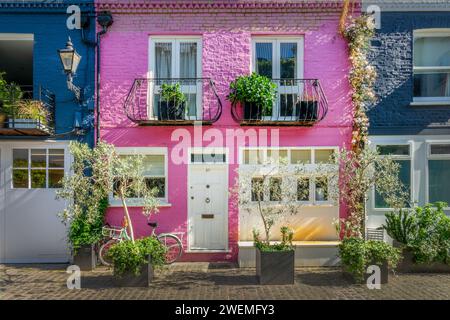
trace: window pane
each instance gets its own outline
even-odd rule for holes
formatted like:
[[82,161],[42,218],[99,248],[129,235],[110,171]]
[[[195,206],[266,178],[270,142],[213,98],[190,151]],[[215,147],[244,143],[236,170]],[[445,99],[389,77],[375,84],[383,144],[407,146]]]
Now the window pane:
[[26,169],[14,169],[13,172],[13,188],[28,188],[28,170]]
[[31,149],[31,167],[34,168],[46,168],[46,149]]
[[31,188],[45,188],[46,186],[46,170],[44,169],[34,169],[32,170],[31,171]]
[[280,159],[283,159],[286,163],[288,155],[288,154],[287,150],[279,149],[281,150],[269,150],[267,151],[268,157],[268,161],[271,163],[279,163]]
[[300,201],[309,201],[310,195],[310,188],[309,190],[310,184],[310,179],[308,178],[302,178],[298,180],[297,185],[297,200]]
[[269,78],[272,78],[272,66],[273,62],[272,49],[272,43],[256,43],[256,73],[263,75]]
[[450,155],[450,144],[432,144],[430,148],[431,150],[431,155]]
[[263,183],[263,179],[261,178],[252,178],[251,184],[251,195],[252,201],[263,201],[264,197]]
[[281,188],[282,180],[281,178],[270,178],[269,185],[270,201],[281,201],[282,199],[282,192]]
[[64,149],[49,149],[49,167],[52,168],[64,168]]
[[450,97],[450,73],[441,73],[437,72],[435,73],[418,73],[414,74],[414,97]]
[[180,42],[180,78],[197,78],[197,43],[189,42]]
[[143,175],[148,176],[164,176],[165,174],[165,162],[164,155],[147,155],[143,158],[143,162],[144,170]]
[[315,187],[315,200],[318,201],[327,201],[328,199],[328,182],[326,177],[319,177],[321,178],[316,178]]
[[186,109],[186,113],[188,116],[195,117],[197,116],[197,95],[196,93],[186,94],[185,92],[185,96],[187,100],[185,103]]
[[332,163],[332,155],[334,155],[334,150],[330,149],[327,149],[323,150],[315,150],[315,162],[316,164],[323,163]]
[[409,145],[380,145],[376,147],[380,155],[400,155],[409,156]]
[[296,71],[297,53],[297,43],[280,43],[280,79],[293,78],[297,77]]
[[[406,191],[410,194],[411,174],[411,161],[409,160],[396,160],[395,162],[399,163],[400,167],[399,178],[405,187]],[[388,206],[381,195],[375,190],[375,207],[378,208],[387,208]]]
[[294,164],[310,164],[311,162],[311,150],[291,150],[291,163]]
[[432,202],[442,201],[446,202],[450,204],[450,160],[429,160],[429,202],[434,203]]
[[155,43],[155,74],[156,78],[171,78],[172,72],[171,74],[172,68],[171,64],[172,60],[172,43],[157,42],[159,43]]
[[165,178],[146,178],[145,180],[148,188],[151,189],[156,189],[156,192],[155,197],[160,198],[164,198],[165,196]]
[[264,150],[244,150],[244,164],[262,164],[263,162],[263,158]]
[[54,169],[48,171],[49,180],[48,184],[49,188],[61,188],[62,186],[62,181],[61,181],[64,176],[64,170]]
[[414,66],[418,67],[419,66],[435,67],[440,66],[450,66],[450,35],[446,36],[434,37],[426,37],[416,38],[414,41]]
[[16,168],[28,168],[28,149],[13,149],[13,167]]

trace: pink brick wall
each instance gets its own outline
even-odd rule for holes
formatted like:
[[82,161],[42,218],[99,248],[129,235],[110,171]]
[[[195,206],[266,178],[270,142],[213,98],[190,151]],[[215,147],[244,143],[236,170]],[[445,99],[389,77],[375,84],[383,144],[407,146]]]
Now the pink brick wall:
[[[114,23],[102,40],[101,47],[101,138],[118,146],[163,146],[169,148],[169,154],[175,142],[170,141],[171,132],[177,127],[139,127],[127,120],[123,107],[123,103],[135,77],[145,77],[148,69],[148,54],[149,38],[153,35],[201,35],[203,44],[202,61],[203,67],[202,76],[213,78],[224,106],[222,117],[212,126],[222,131],[239,126],[231,119],[229,102],[224,98],[228,93],[229,84],[236,76],[249,73],[251,57],[251,37],[258,35],[295,35],[304,36],[304,78],[319,78],[329,101],[329,110],[326,118],[311,128],[288,127],[280,129],[280,143],[285,146],[341,146],[349,144],[351,133],[351,114],[350,93],[347,77],[349,66],[346,43],[338,33],[337,29],[340,12],[338,9],[311,9],[295,8],[288,10],[283,8],[278,10],[240,10],[216,9],[200,10],[198,14],[179,9],[164,13],[152,11],[144,13],[113,13]],[[162,231],[186,231],[187,207],[187,166],[170,164],[168,176],[170,208],[162,208],[157,218],[160,223]],[[236,259],[238,234],[238,212],[230,208],[229,217],[229,243],[231,251],[229,254],[206,255],[185,255],[186,259],[195,260],[210,259],[215,260]],[[148,234],[148,229],[137,207],[133,211],[138,234]],[[109,210],[109,219],[118,222],[121,216],[121,209],[115,208]],[[230,167],[229,185],[235,180],[234,166]],[[341,217],[346,211],[341,207]]]

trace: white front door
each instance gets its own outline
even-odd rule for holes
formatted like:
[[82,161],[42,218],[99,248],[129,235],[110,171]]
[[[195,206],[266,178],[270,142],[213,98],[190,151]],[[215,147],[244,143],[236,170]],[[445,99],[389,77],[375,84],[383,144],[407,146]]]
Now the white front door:
[[188,194],[189,208],[189,249],[193,251],[204,251],[227,250],[228,240],[228,173],[226,164],[189,164]]
[[65,207],[64,201],[55,199],[56,191],[55,186],[62,174],[67,173],[70,166],[70,162],[66,143],[48,143],[19,142],[8,144],[0,144],[1,151],[0,156],[0,209],[1,239],[0,262],[9,263],[51,263],[68,262],[70,255],[68,248],[66,236],[66,228],[58,215]]

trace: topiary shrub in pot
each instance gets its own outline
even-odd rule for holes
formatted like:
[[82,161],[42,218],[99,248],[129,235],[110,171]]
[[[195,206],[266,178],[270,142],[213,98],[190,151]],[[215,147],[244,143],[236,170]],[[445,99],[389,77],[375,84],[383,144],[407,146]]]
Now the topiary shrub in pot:
[[276,96],[276,84],[270,79],[264,76],[253,73],[250,75],[240,76],[230,83],[230,92],[227,98],[233,105],[240,104],[243,109],[243,120],[260,120],[264,116],[272,116],[273,103],[274,103]]
[[347,278],[350,276],[355,282],[360,283],[366,281],[371,275],[368,271],[368,267],[374,265],[378,266],[380,269],[380,284],[384,284],[388,283],[388,275],[389,269],[395,269],[401,258],[401,251],[382,241],[365,240],[357,237],[344,238],[339,247],[339,254],[344,271],[344,273]]
[[112,261],[114,269],[113,274],[114,278],[114,282],[117,286],[124,287],[147,287],[153,279],[154,275],[154,268],[163,266],[165,261],[166,248],[160,243],[156,237],[149,237],[133,241],[128,240],[112,245],[108,252],[108,257]]
[[186,101],[186,96],[182,93],[181,88],[179,83],[169,84],[165,83],[161,85],[160,96],[160,100],[158,114],[158,120],[181,120],[185,119]]

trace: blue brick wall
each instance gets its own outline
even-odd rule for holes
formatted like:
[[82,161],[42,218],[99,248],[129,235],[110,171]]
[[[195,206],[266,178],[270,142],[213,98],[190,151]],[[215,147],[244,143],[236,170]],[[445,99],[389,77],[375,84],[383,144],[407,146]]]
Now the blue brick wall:
[[[93,112],[95,87],[95,52],[94,47],[88,46],[82,42],[80,30],[68,30],[66,26],[67,15],[66,10],[67,4],[54,7],[24,8],[0,7],[0,33],[25,33],[34,34],[33,69],[33,84],[36,92],[38,86],[40,85],[56,94],[56,134],[72,131],[74,122],[75,112],[82,112],[83,118]],[[66,87],[66,77],[62,69],[57,50],[65,47],[69,35],[71,37],[74,47],[82,57],[74,82],[77,86],[86,87],[86,97],[88,101],[87,106],[80,106],[75,99],[73,94]],[[94,9],[92,3],[82,7],[82,11],[90,17],[90,26],[84,36],[91,40],[95,40],[95,24]],[[80,139],[92,144],[94,139],[94,129],[92,128],[86,136],[62,135],[57,139]],[[69,4],[81,1],[65,1]]]
[[426,106],[409,106],[413,99],[413,30],[431,28],[450,28],[450,12],[383,12],[381,18],[381,28],[372,42],[372,48],[370,56],[371,62],[376,66],[378,77],[375,87],[378,99],[377,103],[370,107],[368,114],[370,121],[370,134],[382,135],[409,134],[450,134],[450,105],[434,107]]

